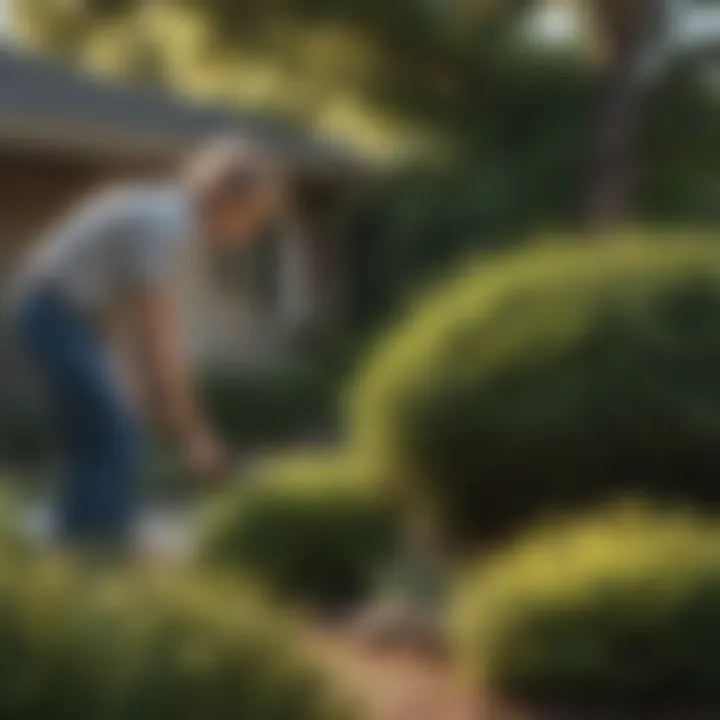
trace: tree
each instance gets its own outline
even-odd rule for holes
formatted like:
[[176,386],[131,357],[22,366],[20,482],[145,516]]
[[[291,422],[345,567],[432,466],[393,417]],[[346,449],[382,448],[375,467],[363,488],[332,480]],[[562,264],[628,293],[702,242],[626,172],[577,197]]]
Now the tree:
[[679,62],[702,58],[707,50],[720,47],[719,9],[700,0],[594,0],[592,5],[594,23],[603,53],[604,83],[603,100],[600,106],[594,162],[589,182],[587,217],[590,226],[599,229],[626,219],[632,215],[640,168],[637,149],[649,96],[664,84]]
[[604,66],[603,99],[600,105],[597,135],[587,201],[587,219],[591,227],[602,227],[625,218],[631,211],[638,170],[637,142],[646,93],[650,90],[650,83],[643,67],[650,44],[662,22],[662,0],[596,0],[593,6],[597,34],[601,42],[602,61]]
[[[232,102],[257,102],[316,124],[331,114],[369,113],[369,125],[381,125],[377,117],[408,119],[461,145],[469,143],[480,153],[497,152],[496,141],[506,133],[502,86],[517,43],[518,28],[527,8],[545,5],[549,0],[248,0],[60,0],[15,0],[23,32],[30,42],[63,57],[87,63],[89,45],[121,27],[114,37],[121,50],[115,62],[117,70],[145,81],[158,79]],[[700,0],[557,0],[565,5],[586,8],[597,71],[586,80],[598,93],[594,138],[585,139],[590,152],[583,209],[589,227],[597,229],[623,221],[633,214],[643,164],[640,149],[646,108],[654,91],[659,90],[679,57],[690,57],[701,47],[720,42],[719,33],[708,31],[701,42],[687,43],[684,26]],[[185,34],[175,42],[168,42],[169,15],[180,16],[200,29],[193,59]],[[156,25],[162,41],[153,43],[152,12],[161,13],[164,19]],[[496,158],[501,164],[510,150],[505,147]]]
[[[216,88],[229,101],[246,101],[242,89],[257,86],[259,75],[270,77],[267,92],[260,102],[313,120],[323,107],[338,98],[358,98],[357,106],[381,109],[383,113],[444,127],[472,114],[481,102],[487,66],[507,34],[501,31],[516,22],[519,10],[533,0],[451,0],[442,4],[417,0],[242,0],[178,0],[172,3],[148,0],[15,0],[20,32],[28,43],[52,54],[84,65],[92,61],[89,50],[101,43],[124,45],[114,62],[116,71],[144,80],[144,68],[137,68],[138,49],[145,51],[152,34],[152,16],[163,15],[163,22],[157,23],[167,66],[187,65],[187,42],[167,42],[169,20],[188,19],[205,30],[192,73],[203,67],[207,86]],[[226,77],[223,89],[217,78]]]

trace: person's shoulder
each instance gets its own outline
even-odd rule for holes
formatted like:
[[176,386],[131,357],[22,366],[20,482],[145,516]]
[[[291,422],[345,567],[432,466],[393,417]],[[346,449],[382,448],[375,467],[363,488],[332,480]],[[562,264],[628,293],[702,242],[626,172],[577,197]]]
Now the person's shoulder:
[[135,235],[139,237],[173,237],[183,232],[188,220],[187,205],[179,188],[165,183],[138,182],[134,183],[117,183],[97,188],[86,197],[73,217],[84,227],[94,228],[111,227],[121,231],[125,235]]
[[114,221],[126,218],[140,218],[144,213],[144,194],[140,186],[136,185],[114,183],[95,188],[82,197],[70,214],[71,218],[83,219],[87,222],[94,221]]
[[184,194],[178,186],[170,183],[149,182],[118,186],[107,191],[111,202],[116,204],[126,216],[130,217],[149,228],[166,229],[173,232],[182,228],[188,219],[188,205]]
[[161,212],[162,202],[163,197],[168,193],[167,186],[158,184],[137,182],[135,183],[114,183],[97,188],[86,197],[84,205],[94,207],[101,207],[140,217],[153,215]]
[[167,228],[172,231],[186,223],[188,213],[187,204],[181,190],[172,184],[144,182],[140,183],[119,184],[106,187],[98,191],[92,201],[93,205],[112,216],[123,219],[139,228],[154,229]]
[[45,231],[45,237],[68,236],[75,236],[104,231],[105,227],[117,225],[120,220],[137,214],[138,204],[136,198],[136,190],[129,186],[115,184],[92,189],[82,196],[60,216],[54,224]]

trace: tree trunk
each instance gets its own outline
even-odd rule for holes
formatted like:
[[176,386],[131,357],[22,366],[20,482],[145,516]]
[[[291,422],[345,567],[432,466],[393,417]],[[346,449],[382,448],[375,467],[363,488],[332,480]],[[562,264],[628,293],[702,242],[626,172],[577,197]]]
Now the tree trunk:
[[623,58],[612,70],[606,80],[605,96],[599,114],[597,137],[587,200],[587,221],[590,229],[601,230],[619,223],[629,218],[634,208],[639,168],[638,145],[644,105],[644,92],[637,84],[633,76],[634,61]]
[[586,220],[590,230],[603,230],[628,220],[633,214],[641,165],[639,146],[644,111],[650,84],[641,74],[641,64],[657,29],[661,4],[660,0],[635,0],[626,4],[627,0],[596,0],[596,12],[605,54],[603,67],[604,79],[586,206]]

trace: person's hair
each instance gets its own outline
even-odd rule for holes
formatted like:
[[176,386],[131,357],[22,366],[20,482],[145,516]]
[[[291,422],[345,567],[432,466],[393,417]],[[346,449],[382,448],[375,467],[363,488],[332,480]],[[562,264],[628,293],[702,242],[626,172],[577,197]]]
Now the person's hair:
[[242,138],[226,137],[207,142],[191,155],[183,171],[184,181],[193,193],[200,199],[204,201],[227,197],[250,197],[268,187],[282,184],[282,174],[279,162],[266,148]]

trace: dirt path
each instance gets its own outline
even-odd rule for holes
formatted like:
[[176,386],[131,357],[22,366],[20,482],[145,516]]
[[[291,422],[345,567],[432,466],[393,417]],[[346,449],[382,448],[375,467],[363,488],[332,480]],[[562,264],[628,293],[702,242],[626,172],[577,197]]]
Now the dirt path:
[[493,720],[480,711],[470,692],[454,678],[443,662],[422,657],[410,651],[369,649],[350,639],[334,633],[318,633],[313,636],[313,646],[336,677],[344,693],[362,706],[367,720]]

